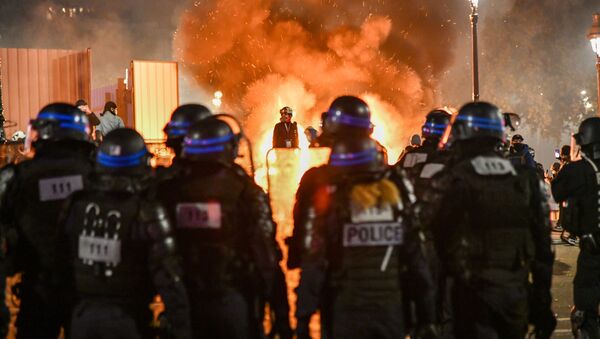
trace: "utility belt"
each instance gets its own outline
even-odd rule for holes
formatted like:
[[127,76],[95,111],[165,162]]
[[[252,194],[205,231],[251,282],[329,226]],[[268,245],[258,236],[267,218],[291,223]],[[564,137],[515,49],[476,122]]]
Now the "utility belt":
[[584,234],[580,236],[580,250],[588,254],[596,255],[600,254],[600,232],[590,233]]

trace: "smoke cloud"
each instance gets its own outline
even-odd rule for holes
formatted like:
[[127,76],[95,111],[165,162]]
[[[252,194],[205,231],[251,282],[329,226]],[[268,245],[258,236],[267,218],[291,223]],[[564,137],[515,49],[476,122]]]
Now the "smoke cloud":
[[392,158],[398,155],[409,136],[417,131],[424,113],[433,106],[437,76],[453,61],[446,48],[454,43],[456,33],[448,14],[454,10],[449,4],[440,5],[434,0],[399,4],[394,1],[373,1],[369,2],[305,0],[276,1],[272,0],[215,0],[196,2],[184,11],[174,40],[175,56],[201,88],[224,91],[224,109],[244,115],[249,135],[264,144],[279,118],[279,108],[290,105],[297,113],[295,117],[302,126],[318,125],[320,115],[335,97],[346,94],[359,95],[371,105],[376,125],[375,136],[389,148]]
[[[519,113],[523,116],[525,124],[544,138],[558,139],[563,131],[563,122],[585,110],[580,92],[585,89],[595,103],[596,84],[595,59],[586,36],[592,21],[592,14],[600,9],[600,4],[594,0],[549,0],[541,1],[531,0],[507,1],[481,2],[480,61],[481,99],[493,102],[505,110]],[[465,35],[453,49],[457,61],[441,79],[441,96],[457,102],[464,102],[470,98],[470,46],[469,31],[465,30]]]
[[[114,83],[133,59],[178,60],[183,74],[189,75],[180,90],[196,100],[211,100],[208,94],[220,88],[225,94],[223,109],[243,116],[256,143],[278,122],[278,109],[287,104],[297,110],[296,118],[302,126],[318,125],[318,117],[337,95],[358,94],[372,105],[377,126],[390,140],[384,143],[395,152],[406,143],[409,135],[417,132],[424,114],[433,107],[443,105],[459,106],[470,99],[470,37],[467,1],[409,0],[149,0],[108,1],[102,0],[2,0],[0,4],[0,43],[1,47],[93,49],[93,88]],[[524,116],[524,123],[544,140],[559,139],[565,120],[573,127],[579,123],[572,118],[596,113],[585,106],[596,102],[595,60],[586,37],[594,11],[600,11],[598,0],[480,0],[480,67],[481,99],[496,103],[506,111],[514,111]],[[83,12],[71,17],[61,9],[84,8]]]
[[171,36],[176,27],[179,7],[187,0],[155,0],[151,1],[139,0],[116,1],[94,0],[83,1],[63,0],[2,0],[0,4],[0,46],[5,47],[64,49],[82,50],[88,48],[92,48],[93,76],[92,88],[115,84],[117,77],[123,77],[131,59],[171,60]]
[[[554,160],[554,149],[569,143],[568,135],[585,117],[596,114],[596,80],[595,59],[586,36],[592,21],[592,14],[600,11],[600,4],[595,0],[506,0],[494,1],[480,0],[480,69],[481,99],[495,103],[505,111],[516,112],[523,117],[523,130],[519,131],[525,138],[525,142],[536,148],[536,160],[549,167]],[[467,12],[463,12],[459,21],[463,23],[457,43],[450,49],[457,61],[440,77],[439,96],[448,102],[458,104],[470,100],[471,86],[470,39]],[[584,89],[588,94],[582,95]]]

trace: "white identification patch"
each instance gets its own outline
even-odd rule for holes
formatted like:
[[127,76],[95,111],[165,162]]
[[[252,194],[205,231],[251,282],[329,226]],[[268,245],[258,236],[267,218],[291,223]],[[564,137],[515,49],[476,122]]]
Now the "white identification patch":
[[52,201],[65,199],[73,192],[83,189],[83,179],[81,175],[72,175],[74,176],[53,177],[55,178],[40,179],[38,183],[39,185],[39,195],[40,201]]
[[112,239],[83,235],[79,235],[79,244],[78,255],[84,262],[103,263],[113,266],[115,266],[121,262],[121,241],[118,239]]
[[471,160],[471,163],[477,174],[482,175],[504,175],[509,174],[516,175],[516,172],[509,160],[501,158],[493,157],[486,157],[480,156]]
[[343,246],[346,247],[373,246],[389,246],[402,244],[403,240],[403,231],[402,224],[398,222],[391,222],[389,223],[374,223],[352,224],[346,224],[344,227],[344,233]]
[[391,205],[387,204],[379,206],[375,206],[367,209],[360,208],[353,204],[351,206],[351,219],[353,223],[370,222],[386,221],[390,221],[394,220],[393,210]]
[[405,168],[411,168],[420,163],[426,162],[428,155],[427,153],[410,153],[405,156],[405,158],[403,166]]
[[429,179],[433,177],[434,175],[443,170],[445,166],[444,164],[434,163],[429,163],[424,166],[420,174],[420,178]]
[[109,155],[114,156],[120,156],[121,154],[121,146],[119,145],[110,145],[108,151]]
[[210,202],[206,203],[181,203],[176,206],[177,220],[177,226],[180,228],[200,228],[217,229],[221,228],[221,221],[222,217],[221,208],[221,204],[217,202]]

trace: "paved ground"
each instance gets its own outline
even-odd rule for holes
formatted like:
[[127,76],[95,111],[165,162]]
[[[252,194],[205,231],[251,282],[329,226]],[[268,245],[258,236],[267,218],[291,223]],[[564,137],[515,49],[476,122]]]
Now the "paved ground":
[[554,301],[553,305],[553,309],[557,316],[558,323],[553,338],[572,338],[569,316],[572,303],[572,282],[576,269],[576,262],[579,248],[574,246],[564,245],[560,242],[559,233],[553,233],[553,238],[557,244],[555,245],[556,259],[555,257],[552,291]]

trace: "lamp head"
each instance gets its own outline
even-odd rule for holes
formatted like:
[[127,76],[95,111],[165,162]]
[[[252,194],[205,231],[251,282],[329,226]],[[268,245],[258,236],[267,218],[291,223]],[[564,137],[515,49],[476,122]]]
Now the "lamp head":
[[595,13],[593,16],[593,21],[592,25],[589,30],[587,36],[590,41],[592,48],[594,52],[599,58],[600,56],[600,13]]

